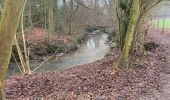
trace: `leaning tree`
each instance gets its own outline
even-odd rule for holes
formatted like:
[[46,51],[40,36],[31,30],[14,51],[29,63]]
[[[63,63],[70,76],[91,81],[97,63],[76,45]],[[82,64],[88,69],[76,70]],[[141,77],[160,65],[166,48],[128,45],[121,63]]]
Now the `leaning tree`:
[[[133,47],[135,47],[136,42],[140,42],[138,41],[137,40],[137,36],[139,33],[138,29],[140,28],[140,23],[145,17],[145,16],[149,10],[155,6],[160,2],[163,0],[117,0],[117,6],[116,8],[119,26],[118,35],[118,39],[117,39],[119,47],[121,48],[121,54],[118,61],[117,67],[122,67],[124,64],[129,54],[130,50],[133,50],[132,46]],[[141,42],[141,46],[139,47],[141,52],[142,52],[143,44],[143,42]]]
[[5,98],[3,91],[4,89],[4,82],[8,67],[8,66],[10,59],[12,48],[13,43],[17,28],[20,18],[24,2],[26,1],[24,0],[5,0],[4,4],[4,8],[2,13],[0,25],[0,75],[0,100],[4,100]]

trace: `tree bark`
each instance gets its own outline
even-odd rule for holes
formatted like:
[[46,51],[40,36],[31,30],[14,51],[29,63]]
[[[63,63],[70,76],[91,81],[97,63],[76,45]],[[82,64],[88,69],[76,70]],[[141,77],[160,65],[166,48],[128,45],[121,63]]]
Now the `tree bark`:
[[16,38],[16,36],[14,41],[18,54],[20,60],[22,72],[24,75],[26,73],[26,69],[25,65],[26,65],[23,54],[22,53],[21,49]]
[[[26,43],[25,37],[24,26],[24,11],[26,2],[25,0],[23,7],[21,17],[21,30],[23,42],[24,52],[24,57],[25,55],[24,59],[25,65],[26,71],[25,69],[26,73],[31,74],[31,70],[29,64],[29,60],[27,48]],[[21,53],[22,55],[22,52]]]
[[95,0],[94,3],[94,20],[93,18],[94,22],[94,25],[98,24],[97,23],[97,18],[98,6],[99,6],[98,3],[99,3],[98,0]]
[[74,4],[73,6],[73,0],[70,0],[70,10],[69,23],[69,34],[73,33],[72,32],[72,25],[73,13],[73,8]]
[[28,24],[29,28],[33,23],[32,22],[32,8],[31,3],[32,5],[32,0],[29,0],[28,13]]
[[48,12],[49,16],[48,14],[48,19],[49,23],[48,21],[48,27],[50,34],[54,32],[54,9],[53,11],[54,5],[54,0],[49,0],[48,3],[49,14]]
[[25,1],[26,0],[5,0],[4,7],[4,11],[1,18],[0,27],[0,75],[1,73],[0,78],[0,100],[5,100],[5,96],[3,92],[4,88],[4,82],[10,59],[12,48],[12,44],[13,46],[14,39],[18,25],[22,10],[23,5]]
[[130,18],[130,23],[129,21],[128,29],[126,34],[125,43],[123,47],[123,50],[118,61],[117,67],[122,67],[124,64],[128,56],[130,48],[131,48],[131,46],[133,39],[134,32],[137,21],[140,14],[140,8],[139,10],[140,4],[140,0],[133,0],[132,8],[131,12],[132,14]]

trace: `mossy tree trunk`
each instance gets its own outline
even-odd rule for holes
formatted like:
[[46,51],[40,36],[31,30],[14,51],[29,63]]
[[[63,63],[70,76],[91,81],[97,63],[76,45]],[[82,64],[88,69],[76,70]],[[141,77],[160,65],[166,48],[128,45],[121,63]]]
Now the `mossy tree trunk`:
[[133,40],[133,36],[137,21],[140,14],[140,9],[139,11],[140,4],[140,0],[133,0],[131,12],[132,15],[131,15],[129,23],[128,28],[126,35],[125,41],[122,52],[119,59],[118,64],[117,66],[120,67],[122,67],[124,64],[128,56],[130,48],[131,48],[131,45]]
[[49,33],[48,34],[48,38],[50,38],[52,33],[54,32],[54,2],[55,4],[54,0],[48,0],[48,27]]
[[1,18],[0,27],[0,75],[0,100],[5,100],[5,97],[3,92],[4,88],[4,82],[10,59],[12,48],[12,44],[13,46],[14,39],[18,25],[20,18],[22,10],[23,5],[25,1],[26,0],[5,0],[4,4],[4,8],[3,13]]
[[118,4],[116,9],[118,22],[119,26],[119,36],[116,38],[118,39],[117,42],[119,42],[119,46],[121,49],[122,52],[123,50],[123,49],[125,41],[126,35],[128,30],[128,26],[130,21],[131,14],[132,10],[131,12],[132,6],[132,1],[134,0],[119,0],[115,2],[119,3]]
[[64,25],[63,29],[64,27],[63,32],[64,34],[67,33],[67,28],[68,24],[67,21],[67,11],[68,7],[67,9],[67,4],[66,0],[63,0],[63,9],[62,13],[63,11],[62,15],[64,20],[63,25]]
[[71,34],[72,32],[72,25],[73,13],[73,9],[74,3],[73,5],[73,0],[70,0],[70,10],[69,14],[70,12],[69,21],[69,32],[67,33]]

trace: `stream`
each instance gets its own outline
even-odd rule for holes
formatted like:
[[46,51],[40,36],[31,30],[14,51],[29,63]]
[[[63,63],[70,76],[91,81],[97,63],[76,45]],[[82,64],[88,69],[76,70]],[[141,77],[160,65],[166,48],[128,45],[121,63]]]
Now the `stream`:
[[[59,57],[55,57],[46,63],[44,64],[35,71],[37,72],[52,71],[56,70],[60,70],[77,66],[93,62],[101,59],[110,51],[109,47],[106,43],[108,35],[102,32],[98,31],[99,32],[93,32],[85,42],[81,45],[80,46],[76,51],[72,51],[63,55]],[[13,67],[9,68],[7,77],[8,76],[10,76],[14,75],[19,74],[19,71],[16,65],[15,67]],[[33,66],[34,69],[35,67],[35,65],[31,65]]]
[[[36,72],[52,71],[56,70],[60,70],[77,66],[85,64],[90,63],[103,58],[109,51],[109,47],[106,43],[107,37],[108,35],[102,32],[93,32],[91,36],[89,36],[88,40],[83,43],[76,51],[72,51],[59,57],[55,57],[51,60],[46,63],[37,69]],[[165,18],[165,28],[170,28],[170,13],[166,13],[170,11],[170,2],[168,1],[163,1],[154,8],[152,13],[154,13],[154,18],[156,26],[158,23],[158,18],[159,20],[159,27],[161,28],[163,25],[163,21]],[[13,67],[9,67],[8,71],[8,75],[6,76],[10,76],[14,75],[19,74],[19,71],[16,65],[10,65]],[[36,67],[38,64],[34,65],[31,65],[32,69],[36,68]]]

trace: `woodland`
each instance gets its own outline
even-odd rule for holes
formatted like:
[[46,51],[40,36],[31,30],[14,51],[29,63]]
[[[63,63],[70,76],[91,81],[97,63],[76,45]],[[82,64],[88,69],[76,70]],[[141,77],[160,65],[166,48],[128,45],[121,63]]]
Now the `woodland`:
[[0,83],[0,100],[83,100],[170,100],[170,67],[170,27],[168,8],[170,8],[170,4],[168,0],[0,0]]

